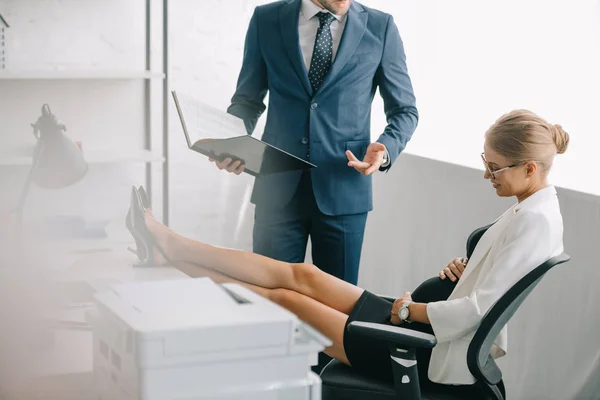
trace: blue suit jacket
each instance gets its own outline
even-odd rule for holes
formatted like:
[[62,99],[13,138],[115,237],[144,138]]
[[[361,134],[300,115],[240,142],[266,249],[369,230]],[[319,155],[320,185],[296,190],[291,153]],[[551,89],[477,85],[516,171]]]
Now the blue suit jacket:
[[[392,163],[406,146],[417,125],[418,117],[412,85],[407,70],[403,45],[398,30],[391,16],[353,1],[348,12],[346,24],[334,62],[324,81],[315,94],[311,88],[299,45],[298,24],[301,0],[287,0],[256,7],[250,22],[246,37],[243,62],[236,89],[228,112],[243,119],[250,134],[265,109],[264,98],[269,92],[269,107],[263,140],[317,165],[311,172],[313,190],[319,210],[326,215],[344,215],[362,213],[372,210],[372,179],[347,166],[346,150],[350,150],[361,160],[370,142],[370,118],[372,101],[377,87],[382,97],[388,124],[378,140],[386,146]],[[256,179],[252,199],[253,203],[279,209],[288,204],[295,192],[301,175],[299,171],[260,176]]]

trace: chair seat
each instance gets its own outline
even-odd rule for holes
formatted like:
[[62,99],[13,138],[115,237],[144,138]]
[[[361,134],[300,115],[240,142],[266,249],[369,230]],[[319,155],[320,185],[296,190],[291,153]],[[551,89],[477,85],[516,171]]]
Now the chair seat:
[[360,400],[364,399],[381,400],[396,399],[395,389],[392,383],[365,377],[354,370],[350,367],[336,360],[332,360],[323,370],[320,375],[322,380],[322,396],[323,400]]
[[[332,360],[324,369],[321,374],[322,384],[322,400],[398,400],[393,383],[370,378],[360,374],[348,366],[336,360]],[[473,399],[482,398],[480,393],[474,386],[453,386],[449,385],[433,384],[421,389],[423,400],[442,400]]]

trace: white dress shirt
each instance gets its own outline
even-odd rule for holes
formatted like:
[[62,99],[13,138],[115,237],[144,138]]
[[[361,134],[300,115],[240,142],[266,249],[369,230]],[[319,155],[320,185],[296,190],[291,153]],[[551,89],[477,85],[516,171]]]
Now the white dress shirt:
[[[299,43],[307,73],[309,71],[317,32],[319,25],[319,21],[317,14],[320,12],[330,13],[329,11],[318,6],[310,0],[302,0],[298,23]],[[332,63],[335,58],[346,22],[346,15],[338,15],[332,14],[335,18],[330,27],[333,43]]]

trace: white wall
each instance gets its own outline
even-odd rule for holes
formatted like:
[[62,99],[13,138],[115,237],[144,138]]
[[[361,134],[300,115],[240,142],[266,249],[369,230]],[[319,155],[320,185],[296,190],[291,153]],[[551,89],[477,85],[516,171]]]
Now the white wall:
[[[416,28],[402,31],[408,44],[407,49],[421,116],[419,128],[407,150],[412,153],[472,166],[480,166],[481,134],[502,114],[516,108],[529,108],[552,122],[561,124],[572,136],[570,150],[558,162],[552,176],[557,183],[575,189],[600,195],[600,182],[586,162],[593,159],[600,142],[600,123],[596,117],[600,104],[600,37],[600,2],[587,0],[562,1],[534,0],[482,1],[466,0],[444,1],[419,1],[415,14],[406,15],[405,2],[379,2],[382,8],[388,10],[403,23],[413,20]],[[384,121],[380,117],[374,122],[375,131],[381,131]]]

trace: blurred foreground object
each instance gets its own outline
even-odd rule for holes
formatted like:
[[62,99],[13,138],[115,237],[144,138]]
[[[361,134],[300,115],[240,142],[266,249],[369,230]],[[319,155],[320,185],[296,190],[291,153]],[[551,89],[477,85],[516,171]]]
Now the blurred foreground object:
[[0,13],[0,70],[6,70],[6,30],[9,26],[5,19],[4,19]]
[[30,125],[34,128],[33,134],[38,140],[34,149],[32,165],[21,194],[16,211],[18,224],[21,225],[23,208],[32,182],[42,188],[49,189],[56,189],[69,186],[81,180],[86,174],[88,170],[88,165],[83,156],[80,142],[74,142],[65,135],[66,128],[64,124],[59,123],[52,113],[48,104],[43,104],[42,109],[42,114],[35,123]]

